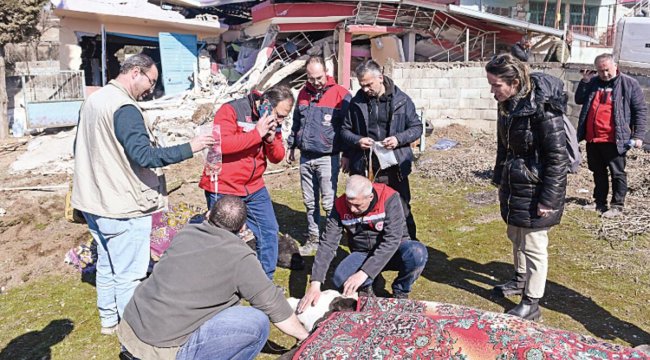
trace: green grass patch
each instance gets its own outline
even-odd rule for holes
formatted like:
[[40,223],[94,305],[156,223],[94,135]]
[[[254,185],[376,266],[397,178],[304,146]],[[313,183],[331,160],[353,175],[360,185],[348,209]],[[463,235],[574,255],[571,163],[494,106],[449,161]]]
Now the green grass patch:
[[[646,310],[650,305],[650,274],[646,271],[650,246],[647,240],[641,239],[611,246],[608,242],[598,239],[584,229],[575,219],[594,223],[599,220],[594,214],[581,210],[569,210],[561,223],[549,233],[549,272],[546,294],[543,300],[543,322],[549,326],[591,335],[622,344],[650,343],[650,320]],[[513,271],[511,245],[505,234],[506,226],[500,218],[497,202],[477,206],[467,200],[469,195],[494,191],[491,187],[462,186],[443,184],[413,175],[411,179],[413,192],[412,204],[418,228],[418,237],[429,249],[429,261],[423,275],[415,284],[411,298],[460,304],[500,312],[514,306],[520,299],[493,298],[491,287],[510,278]],[[52,359],[116,359],[119,349],[116,337],[99,336],[99,321],[95,305],[95,289],[74,277],[42,277],[0,296],[0,346],[3,350],[0,359],[39,359],[50,354]],[[306,218],[298,183],[290,188],[271,191],[281,231],[301,240],[306,229]],[[275,283],[284,287],[291,296],[302,297],[307,283],[309,272],[278,269]],[[296,342],[272,327],[271,340],[279,346],[290,347]],[[388,292],[395,271],[384,274],[385,288]],[[278,355],[261,354],[260,359],[272,359]],[[309,269],[314,258],[306,257]]]

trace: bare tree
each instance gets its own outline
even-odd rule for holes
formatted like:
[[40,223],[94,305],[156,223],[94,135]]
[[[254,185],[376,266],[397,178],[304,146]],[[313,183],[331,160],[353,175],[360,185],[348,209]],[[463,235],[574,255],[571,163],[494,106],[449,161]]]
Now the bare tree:
[[43,8],[47,0],[2,0],[0,3],[0,139],[6,138],[8,134],[8,123],[7,106],[8,102],[6,88],[5,59],[5,45],[12,43],[18,43],[32,40],[40,35],[39,27],[38,27]]

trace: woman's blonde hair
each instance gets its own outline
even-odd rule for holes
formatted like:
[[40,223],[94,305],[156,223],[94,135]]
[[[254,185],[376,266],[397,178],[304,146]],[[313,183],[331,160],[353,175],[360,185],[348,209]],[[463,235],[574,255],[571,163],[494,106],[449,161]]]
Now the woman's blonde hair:
[[496,55],[486,64],[485,68],[486,72],[491,74],[497,77],[509,85],[513,84],[514,80],[519,80],[519,85],[518,92],[524,90],[524,94],[520,95],[527,95],[531,89],[530,71],[527,65],[515,57],[507,53]]

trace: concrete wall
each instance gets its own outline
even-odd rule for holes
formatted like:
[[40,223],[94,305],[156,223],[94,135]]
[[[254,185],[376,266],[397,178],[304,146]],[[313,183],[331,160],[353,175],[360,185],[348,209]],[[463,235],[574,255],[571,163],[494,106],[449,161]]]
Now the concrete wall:
[[[470,128],[491,131],[496,130],[497,103],[490,91],[484,68],[485,63],[478,62],[458,63],[393,63],[386,66],[386,74],[394,80],[395,84],[408,94],[414,102],[417,109],[424,114],[425,119],[430,120],[436,128],[454,124],[461,124]],[[542,63],[531,65],[533,71],[547,73],[565,80],[565,88],[569,94],[569,104],[568,115],[576,125],[581,106],[575,104],[573,99],[578,83],[582,77],[579,71],[585,65],[575,64],[570,64],[563,67],[559,64]],[[630,69],[622,68],[623,72],[636,78],[644,90],[646,101],[650,107],[650,69]]]

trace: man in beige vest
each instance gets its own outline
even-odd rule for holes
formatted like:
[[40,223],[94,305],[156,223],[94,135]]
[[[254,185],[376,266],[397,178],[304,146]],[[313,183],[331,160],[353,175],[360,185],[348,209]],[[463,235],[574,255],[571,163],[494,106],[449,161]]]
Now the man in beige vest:
[[117,78],[87,98],[81,108],[75,147],[75,169],[73,183],[72,206],[83,212],[91,233],[98,245],[97,273],[96,277],[97,301],[103,334],[113,334],[126,306],[135,288],[146,275],[150,258],[149,244],[152,222],[151,215],[166,207],[166,192],[164,176],[161,167],[191,158],[194,153],[214,144],[214,139],[209,135],[197,136],[188,143],[165,148],[158,147],[150,129],[146,116],[137,103],[155,87],[158,71],[152,59],[144,54],[137,54],[125,60]]

